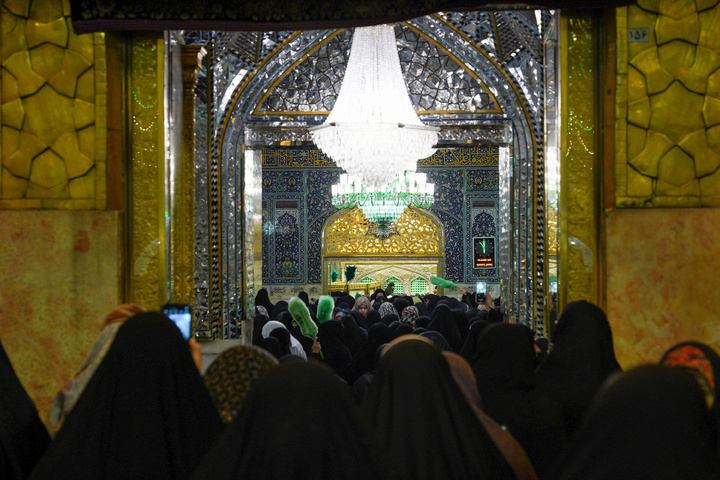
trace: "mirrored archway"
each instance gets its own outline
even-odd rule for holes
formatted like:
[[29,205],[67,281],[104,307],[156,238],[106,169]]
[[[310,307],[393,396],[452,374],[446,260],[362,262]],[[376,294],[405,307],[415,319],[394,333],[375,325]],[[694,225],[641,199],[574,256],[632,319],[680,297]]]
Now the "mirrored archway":
[[[342,78],[350,34],[349,30],[281,32],[263,34],[175,32],[173,37],[177,43],[201,44],[208,50],[197,90],[196,279],[200,330],[212,337],[232,337],[231,319],[247,315],[255,289],[262,284],[259,258],[265,254],[259,219],[263,212],[262,184],[263,152],[283,150],[297,157],[313,150],[306,128],[322,122],[332,105]],[[423,121],[441,126],[440,148],[494,147],[498,151],[496,217],[498,244],[498,285],[508,313],[542,333],[547,263],[545,256],[544,117],[546,71],[554,71],[554,57],[544,50],[557,19],[553,12],[524,11],[435,14],[395,26],[404,71],[412,99]],[[471,241],[465,236],[468,214],[454,195],[448,205],[435,206],[432,213],[463,232],[456,252],[462,252],[462,268],[443,273],[449,280],[470,284],[482,276],[466,266]],[[321,212],[299,209],[295,222],[307,232],[321,217],[333,213],[331,208]],[[318,172],[307,168],[303,171],[303,188],[317,184],[310,180]],[[294,285],[312,285],[309,266]],[[271,229],[276,217],[265,224]]]

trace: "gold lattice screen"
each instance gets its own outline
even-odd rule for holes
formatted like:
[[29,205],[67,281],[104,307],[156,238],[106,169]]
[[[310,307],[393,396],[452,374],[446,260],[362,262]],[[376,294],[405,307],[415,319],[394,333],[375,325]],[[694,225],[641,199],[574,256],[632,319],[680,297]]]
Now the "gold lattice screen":
[[352,281],[359,282],[368,276],[374,281],[382,281],[391,277],[397,278],[397,292],[409,293],[412,281],[421,278],[428,282],[431,275],[442,276],[443,246],[443,232],[440,222],[433,216],[423,210],[408,208],[400,218],[391,224],[389,237],[378,233],[376,224],[369,223],[360,210],[356,208],[343,211],[328,221],[323,234],[323,253],[326,285],[331,283],[330,272],[332,265],[342,275],[347,265],[354,265],[357,269],[356,278]]
[[394,223],[397,233],[384,238],[368,233],[372,226],[363,215],[359,209],[356,208],[342,212],[328,222],[323,235],[323,257],[339,256],[346,257],[389,256],[435,257],[443,255],[443,239],[442,228],[438,220],[421,210],[410,208]]

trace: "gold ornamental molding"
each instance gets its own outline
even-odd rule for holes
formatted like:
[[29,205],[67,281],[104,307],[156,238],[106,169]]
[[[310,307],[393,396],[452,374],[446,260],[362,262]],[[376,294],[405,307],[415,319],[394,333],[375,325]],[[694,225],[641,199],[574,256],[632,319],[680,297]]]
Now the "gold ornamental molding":
[[563,13],[561,17],[561,122],[561,161],[560,238],[559,301],[561,306],[573,301],[584,299],[597,304],[600,299],[598,294],[600,272],[598,248],[600,193],[599,189],[601,173],[599,162],[596,102],[595,98],[596,76],[595,54],[596,50],[595,19],[588,13]]
[[125,39],[125,144],[128,184],[128,216],[126,227],[130,247],[127,257],[128,300],[151,309],[159,308],[167,299],[166,263],[165,188],[164,88],[164,40],[162,36],[142,33]]
[[174,302],[189,304],[193,304],[195,292],[194,271],[195,201],[195,90],[201,47],[194,45],[182,45],[180,55],[182,71],[182,149],[179,164],[171,179],[170,246],[171,297]]

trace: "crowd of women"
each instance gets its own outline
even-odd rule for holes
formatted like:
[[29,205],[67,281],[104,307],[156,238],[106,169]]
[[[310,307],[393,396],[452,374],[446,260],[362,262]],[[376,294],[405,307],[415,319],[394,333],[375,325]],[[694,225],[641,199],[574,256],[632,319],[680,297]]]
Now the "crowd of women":
[[5,352],[0,348],[0,479],[604,479],[720,479],[720,402],[716,402],[720,357],[708,346],[691,341],[674,346],[655,364],[635,367],[623,372],[615,357],[611,330],[603,310],[585,301],[572,303],[563,310],[553,331],[551,349],[527,327],[506,322],[489,297],[481,305],[467,305],[455,299],[430,295],[418,302],[402,295],[386,298],[381,290],[370,298],[341,295],[312,302],[303,294],[287,302],[272,303],[264,289],[256,297],[253,345],[233,347],[223,353],[200,375],[196,344],[191,349],[173,322],[162,314],[131,305],[120,306],[106,318],[104,329],[74,378],[59,393],[44,424],[16,376]]

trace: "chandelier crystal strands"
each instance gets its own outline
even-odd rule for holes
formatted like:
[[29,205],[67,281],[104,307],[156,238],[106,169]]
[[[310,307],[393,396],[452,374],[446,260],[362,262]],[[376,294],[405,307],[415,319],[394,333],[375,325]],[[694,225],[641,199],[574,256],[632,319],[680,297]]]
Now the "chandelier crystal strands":
[[315,144],[341,168],[365,189],[379,191],[395,178],[401,177],[405,171],[416,171],[417,160],[433,155],[439,129],[425,125],[420,121],[410,100],[401,69],[394,30],[390,25],[355,28],[346,72],[335,105],[324,123],[310,129]]
[[425,173],[406,171],[403,176],[392,181],[383,190],[365,190],[347,174],[341,174],[339,183],[331,187],[333,205],[340,209],[356,207],[361,209],[368,221],[377,223],[380,230],[387,229],[388,225],[398,219],[409,205],[419,208],[427,208],[433,203],[434,193],[434,185],[427,182]]

